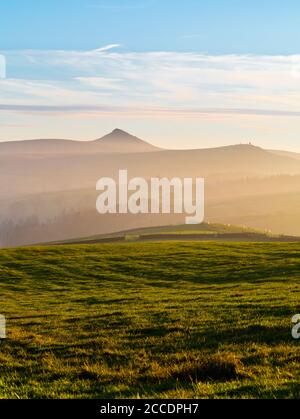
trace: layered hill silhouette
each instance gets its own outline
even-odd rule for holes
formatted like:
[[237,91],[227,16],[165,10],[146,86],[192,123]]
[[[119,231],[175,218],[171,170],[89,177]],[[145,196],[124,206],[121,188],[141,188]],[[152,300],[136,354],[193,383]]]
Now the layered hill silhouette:
[[[4,244],[10,234],[9,244],[19,243],[36,242],[66,239],[125,230],[131,228],[182,223],[181,217],[154,217],[133,216],[103,218],[96,213],[95,204],[97,194],[95,188],[97,180],[101,177],[117,177],[119,169],[127,169],[130,177],[140,176],[148,179],[152,177],[204,177],[206,182],[206,221],[235,224],[262,229],[269,229],[279,234],[300,235],[300,227],[297,222],[300,214],[300,159],[297,153],[265,150],[250,144],[241,144],[216,148],[189,150],[168,150],[160,149],[117,128],[108,135],[93,141],[47,140],[18,141],[0,143],[0,244]],[[22,223],[27,226],[26,234],[22,232],[24,239],[16,238],[21,233],[8,233]],[[44,226],[45,233],[32,234],[33,219]],[[47,230],[45,225],[52,226]]]
[[126,231],[118,232],[111,234],[80,238],[73,240],[54,243],[48,243],[53,245],[60,244],[86,244],[136,242],[184,241],[216,241],[239,242],[300,242],[300,237],[295,236],[273,235],[266,232],[237,226],[217,224],[203,223],[200,225],[182,225],[158,227],[150,227],[142,229],[135,229]]
[[124,131],[119,129],[116,129],[109,134],[93,142],[93,147],[96,149],[99,145],[99,150],[107,151],[105,152],[124,153],[149,152],[154,152],[160,149]]
[[277,155],[286,157],[290,157],[294,159],[300,160],[300,153],[296,153],[288,151],[272,150],[270,150],[270,152]]
[[300,174],[300,160],[291,156],[279,155],[252,145],[236,145],[209,149],[187,150],[160,150],[143,141],[120,130],[116,130],[101,139],[90,142],[80,142],[64,140],[41,140],[6,143],[0,144],[0,169],[1,185],[0,198],[4,199],[20,194],[24,195],[60,191],[76,190],[88,188],[94,189],[96,181],[103,176],[117,177],[119,169],[127,169],[130,176],[141,176],[146,178],[167,176],[215,178],[223,181],[227,179],[235,179],[239,177],[294,175]]
[[0,143],[0,154],[24,154],[54,154],[54,155],[79,153],[79,154],[102,153],[125,153],[148,152],[160,150],[158,148],[120,129],[116,129],[104,137],[91,141],[78,141],[62,139],[46,139],[34,140],[18,141],[4,142]]

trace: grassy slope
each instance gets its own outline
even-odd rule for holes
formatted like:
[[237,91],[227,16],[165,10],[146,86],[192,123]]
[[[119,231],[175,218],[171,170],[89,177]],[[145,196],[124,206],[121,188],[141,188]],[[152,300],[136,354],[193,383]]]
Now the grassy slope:
[[0,342],[0,397],[11,397],[181,397],[300,397],[300,345],[291,339],[291,317],[299,311],[300,269],[300,244],[284,244],[168,243],[160,243],[32,248],[0,251],[0,313],[6,315],[8,320],[8,340]]
[[[156,241],[160,241],[162,236],[167,235],[171,241],[172,237],[178,236],[174,239],[178,241],[180,236],[189,235],[195,240],[197,240],[197,236],[203,240],[207,235],[207,238],[215,238],[218,236],[226,237],[227,235],[234,234],[239,236],[241,240],[247,239],[250,241],[248,236],[249,234],[253,235],[253,239],[257,238],[257,240],[265,238],[267,240],[271,237],[275,238],[280,236],[272,235],[266,232],[245,227],[230,225],[207,223],[204,223],[196,225],[174,225],[158,227],[140,228],[105,235],[98,235],[59,242],[56,244],[81,244],[93,242],[98,242],[100,243],[110,239],[117,238],[121,241],[127,239],[131,236],[137,240],[144,241],[150,236],[155,236]],[[238,241],[237,237],[234,241]]]

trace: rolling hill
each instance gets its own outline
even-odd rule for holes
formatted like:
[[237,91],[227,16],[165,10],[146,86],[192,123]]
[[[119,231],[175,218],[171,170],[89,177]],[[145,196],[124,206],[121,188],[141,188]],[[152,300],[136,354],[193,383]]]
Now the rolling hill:
[[[116,152],[104,153],[103,150],[108,150],[108,144],[112,144],[110,150],[115,148],[119,140],[113,141],[105,139],[103,149],[101,141],[93,143],[93,147],[100,148],[101,152],[96,152],[89,148],[89,144],[85,144],[85,151],[71,152],[59,152],[59,146],[56,153],[41,153],[37,150],[48,142],[33,142],[28,144],[15,145],[18,152],[12,151],[8,154],[0,149],[0,175],[2,183],[0,194],[0,199],[19,194],[45,193],[50,192],[76,190],[87,188],[94,189],[97,180],[102,176],[116,177],[119,169],[127,168],[131,177],[137,176],[146,178],[167,176],[168,177],[204,177],[208,180],[212,178],[225,179],[236,179],[240,177],[291,175],[300,174],[300,161],[289,157],[279,156],[257,147],[246,145],[238,145],[212,149],[194,150],[178,150],[172,151],[164,150],[149,152],[148,145],[137,143],[146,148],[148,152]],[[136,140],[128,141],[124,143],[128,149],[136,148]],[[37,152],[31,154],[30,150],[34,146]],[[23,153],[23,147],[28,147],[27,151]]]
[[80,154],[109,153],[130,153],[151,152],[159,150],[158,148],[146,142],[119,129],[116,129],[102,138],[91,141],[78,141],[62,139],[44,139],[20,141],[0,142],[0,156],[3,155],[7,156],[11,154],[16,155],[34,155],[51,156]]
[[291,337],[292,319],[299,305],[300,271],[300,243],[170,243],[139,243],[37,247],[0,250],[0,313],[4,314],[9,322],[8,339],[1,341],[1,365],[0,398],[34,399],[73,398],[113,399],[142,398],[188,399],[199,398],[300,398],[299,343]]
[[[246,226],[255,228],[272,230],[275,234],[300,235],[300,230],[298,226],[300,187],[300,161],[296,153],[275,153],[250,144],[242,144],[208,149],[186,150],[167,150],[159,149],[144,141],[121,130],[117,129],[96,141],[44,140],[0,143],[0,245],[8,242],[8,230],[12,231],[8,243],[24,244],[37,242],[70,239],[98,234],[105,234],[140,227],[150,227],[156,225],[182,224],[182,218],[175,216],[157,218],[140,216],[108,217],[99,217],[95,210],[96,194],[95,185],[100,176],[117,178],[119,169],[127,169],[130,177],[143,177],[147,179],[151,177],[204,177],[206,184],[206,221]],[[33,219],[37,220],[33,228]],[[29,243],[27,237],[32,237]]]
[[291,158],[300,160],[300,153],[298,153],[287,151],[274,150],[270,150],[273,154],[286,157],[291,157]]
[[300,237],[292,236],[277,235],[267,232],[249,228],[229,225],[205,223],[198,225],[173,225],[161,227],[156,227],[140,228],[108,234],[96,235],[88,237],[53,243],[51,245],[65,244],[92,244],[111,243],[134,242],[151,242],[174,241],[190,241],[194,242],[201,241],[214,241],[237,242],[300,242]]

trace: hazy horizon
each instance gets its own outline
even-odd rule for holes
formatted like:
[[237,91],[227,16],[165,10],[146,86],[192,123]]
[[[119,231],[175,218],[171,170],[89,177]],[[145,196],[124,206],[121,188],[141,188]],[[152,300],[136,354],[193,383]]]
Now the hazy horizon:
[[[247,142],[232,143],[220,145],[203,146],[202,147],[200,143],[198,147],[185,147],[179,148],[179,143],[177,147],[171,147],[165,148],[159,144],[159,142],[152,139],[144,139],[132,132],[126,131],[121,128],[116,128],[109,132],[104,132],[96,138],[83,139],[75,138],[63,138],[59,137],[53,138],[46,137],[42,138],[23,138],[7,140],[0,140],[0,144],[5,143],[14,143],[30,141],[66,141],[83,143],[87,143],[95,141],[100,140],[107,135],[114,132],[116,130],[120,130],[130,135],[138,138],[151,145],[158,147],[162,150],[178,151],[199,150],[211,148],[218,148],[234,146],[243,145],[252,145],[252,146],[265,149],[264,147],[257,143]],[[271,151],[285,151],[293,153],[299,153],[299,151],[286,148],[283,147],[279,148],[266,149]]]

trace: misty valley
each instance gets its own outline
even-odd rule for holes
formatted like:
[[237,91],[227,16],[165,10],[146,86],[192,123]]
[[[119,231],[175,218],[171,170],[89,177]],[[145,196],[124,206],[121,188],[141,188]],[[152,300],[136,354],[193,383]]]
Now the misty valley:
[[137,228],[184,224],[185,220],[183,214],[119,214],[100,215],[95,208],[97,199],[96,182],[101,177],[118,178],[119,170],[127,167],[129,178],[142,177],[148,181],[153,177],[162,178],[205,178],[205,221],[226,224],[244,226],[278,234],[300,235],[298,216],[300,209],[300,156],[296,153],[281,152],[266,150],[247,144],[208,149],[188,150],[169,150],[159,149],[121,130],[115,130],[110,134],[96,141],[45,140],[0,143],[0,172],[1,178],[0,205],[0,246],[4,247],[73,239],[101,234],[107,234]]

